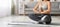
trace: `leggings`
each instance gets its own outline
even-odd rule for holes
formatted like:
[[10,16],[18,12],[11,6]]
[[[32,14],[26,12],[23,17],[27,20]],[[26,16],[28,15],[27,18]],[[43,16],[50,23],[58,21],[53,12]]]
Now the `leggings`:
[[37,21],[41,20],[41,18],[45,16],[46,15],[47,15],[46,18],[47,18],[46,22],[51,21],[51,15],[49,14],[29,14],[29,18],[35,21]]

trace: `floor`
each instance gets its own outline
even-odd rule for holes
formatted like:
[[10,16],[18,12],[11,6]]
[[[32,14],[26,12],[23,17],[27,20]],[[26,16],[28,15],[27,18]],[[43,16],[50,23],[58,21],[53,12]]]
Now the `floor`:
[[[28,16],[8,16],[6,17],[1,17],[0,20],[0,27],[60,27],[60,16],[52,16],[52,23],[48,25],[44,24],[35,24],[33,23],[37,23],[37,22],[30,19],[29,18]],[[20,24],[20,22],[28,22],[29,24]],[[29,23],[29,22],[30,22],[31,23]],[[14,23],[16,24],[13,24]]]

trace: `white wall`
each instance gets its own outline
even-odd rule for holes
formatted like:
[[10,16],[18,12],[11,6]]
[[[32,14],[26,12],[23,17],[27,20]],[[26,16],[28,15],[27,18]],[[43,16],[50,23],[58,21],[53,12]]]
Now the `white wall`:
[[[56,1],[60,2],[60,0],[56,0]],[[53,2],[54,0],[49,0]]]
[[11,0],[0,0],[0,17],[7,16],[11,15]]
[[60,2],[60,0],[56,0],[59,2]]

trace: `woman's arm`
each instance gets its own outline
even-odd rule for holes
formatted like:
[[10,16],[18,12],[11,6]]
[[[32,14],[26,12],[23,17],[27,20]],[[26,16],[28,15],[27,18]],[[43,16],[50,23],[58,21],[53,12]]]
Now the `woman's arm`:
[[33,9],[33,10],[35,13],[39,13],[39,11],[37,9],[39,5],[39,1]]
[[48,9],[40,13],[43,14],[50,13],[51,11],[51,4],[52,3],[48,2]]

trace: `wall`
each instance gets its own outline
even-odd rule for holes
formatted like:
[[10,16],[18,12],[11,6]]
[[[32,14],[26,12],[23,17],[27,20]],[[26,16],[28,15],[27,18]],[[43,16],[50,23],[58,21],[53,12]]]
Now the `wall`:
[[59,2],[60,2],[60,0],[56,0]]
[[7,16],[11,15],[11,0],[0,0],[0,17]]

